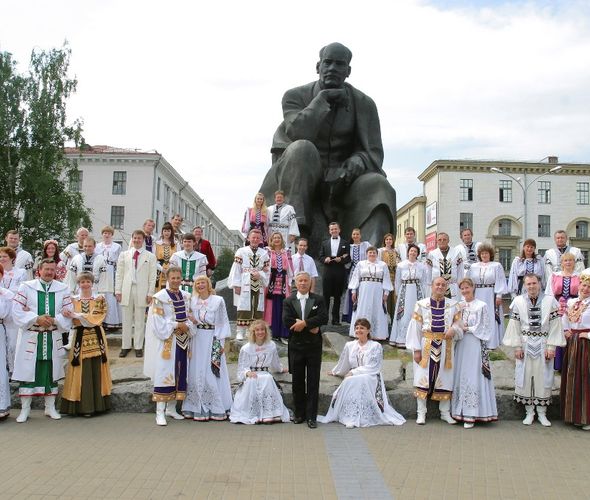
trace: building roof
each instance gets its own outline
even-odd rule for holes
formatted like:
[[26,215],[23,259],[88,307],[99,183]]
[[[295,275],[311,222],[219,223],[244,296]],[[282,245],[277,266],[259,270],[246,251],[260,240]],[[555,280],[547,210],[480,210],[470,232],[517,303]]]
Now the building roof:
[[395,212],[398,214],[400,214],[412,208],[417,205],[421,205],[419,204],[425,205],[426,201],[426,197],[421,195],[422,196],[417,196],[413,198],[401,207]]
[[131,154],[144,155],[148,154],[153,155],[160,155],[156,150],[143,151],[137,148],[133,149],[127,148],[121,148],[105,145],[86,145],[86,144],[80,147],[67,147],[63,149],[66,154],[78,154],[82,155],[101,154]]

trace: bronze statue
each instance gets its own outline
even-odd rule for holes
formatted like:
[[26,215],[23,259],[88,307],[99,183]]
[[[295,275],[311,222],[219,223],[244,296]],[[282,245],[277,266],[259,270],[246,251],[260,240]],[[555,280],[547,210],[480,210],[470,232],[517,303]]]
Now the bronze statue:
[[351,50],[339,43],[331,43],[320,50],[320,59],[316,67],[320,80],[286,91],[282,103],[284,120],[274,134],[272,148],[272,165],[263,182],[261,190],[268,199],[278,189],[285,191],[287,200],[295,209],[301,233],[310,238],[310,245],[316,254],[328,223],[337,220],[342,226],[343,234],[349,234],[354,227],[359,227],[371,243],[380,242],[384,233],[395,232],[396,210],[395,192],[382,169],[383,151],[378,113],[374,101],[345,81],[350,74]]

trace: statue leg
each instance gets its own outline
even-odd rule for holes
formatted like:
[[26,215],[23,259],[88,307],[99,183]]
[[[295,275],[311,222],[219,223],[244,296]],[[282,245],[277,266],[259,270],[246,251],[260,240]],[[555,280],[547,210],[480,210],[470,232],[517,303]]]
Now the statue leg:
[[314,144],[306,140],[297,140],[289,145],[278,160],[273,164],[266,177],[260,191],[266,196],[268,205],[272,203],[274,193],[278,188],[285,192],[286,201],[294,207],[297,217],[298,225],[303,226],[309,226],[312,220],[313,212],[313,204],[322,176],[322,172],[320,156]]

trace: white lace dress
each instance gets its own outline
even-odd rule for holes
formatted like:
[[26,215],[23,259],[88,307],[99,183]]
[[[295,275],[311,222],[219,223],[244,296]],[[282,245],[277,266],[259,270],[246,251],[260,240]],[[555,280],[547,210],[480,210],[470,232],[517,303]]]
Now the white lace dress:
[[377,425],[402,425],[406,420],[390,405],[386,392],[381,370],[383,357],[382,346],[377,342],[370,340],[362,347],[357,340],[347,343],[336,366],[332,371],[335,375],[344,376],[351,371],[351,376],[345,378],[333,394],[328,413],[324,416],[319,416],[318,421],[324,423],[337,421],[347,426],[366,427]]
[[0,286],[0,414],[7,414],[11,405],[11,399],[9,381],[8,362],[7,358],[8,352],[8,339],[7,330],[4,323],[10,316],[11,312],[12,302],[14,295],[11,291]]
[[[493,337],[495,332],[486,303],[478,299],[474,299],[470,302],[462,301],[460,305],[463,321],[468,328],[464,333],[462,339],[456,342],[454,362],[454,379],[452,397],[451,413],[454,419],[471,423],[476,422],[496,421],[498,415],[496,401],[495,390],[490,369],[487,344]],[[483,372],[489,373],[489,378],[485,376]]]
[[[264,421],[279,419],[283,422],[289,422],[290,418],[288,410],[284,404],[281,393],[271,373],[275,372],[280,373],[283,369],[275,344],[271,341],[260,346],[254,343],[248,343],[241,348],[239,356],[237,377],[240,384],[235,393],[229,420],[233,423],[254,424]],[[246,377],[247,372],[256,372],[256,378]]]

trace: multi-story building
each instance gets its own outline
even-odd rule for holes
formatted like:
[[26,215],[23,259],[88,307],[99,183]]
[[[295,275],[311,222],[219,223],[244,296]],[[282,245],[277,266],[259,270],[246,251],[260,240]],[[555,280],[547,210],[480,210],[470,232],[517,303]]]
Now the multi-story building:
[[435,160],[418,177],[423,183],[423,192],[425,199],[425,232],[419,235],[432,249],[435,245],[436,232],[449,233],[452,244],[458,244],[460,231],[465,228],[472,228],[475,240],[487,240],[495,247],[498,259],[507,270],[513,258],[519,254],[524,239],[530,238],[535,239],[540,253],[554,245],[553,238],[554,232],[561,229],[566,231],[571,244],[581,249],[588,264],[590,211],[590,164],[559,163],[557,157],[548,157],[546,162],[492,161],[466,160]]
[[158,234],[164,222],[169,221],[176,213],[180,213],[184,219],[182,230],[189,233],[196,226],[203,226],[204,237],[210,241],[217,256],[224,247],[234,250],[242,245],[242,239],[237,237],[236,232],[228,229],[205,202],[168,162],[162,155],[154,151],[148,152],[104,146],[87,146],[81,149],[67,147],[66,156],[77,164],[77,174],[70,179],[70,188],[82,192],[86,205],[91,211],[91,220],[94,233],[98,233],[103,226],[110,225],[115,229],[115,240],[123,242],[124,246],[129,242],[132,231],[141,228],[146,218],[152,218],[156,223],[156,234]]
[[397,224],[396,238],[395,245],[405,242],[404,234],[407,227],[413,227],[416,232],[417,237],[417,241],[422,242],[425,234],[425,216],[426,196],[418,196],[413,198],[403,206],[397,210],[397,214],[396,218]]

